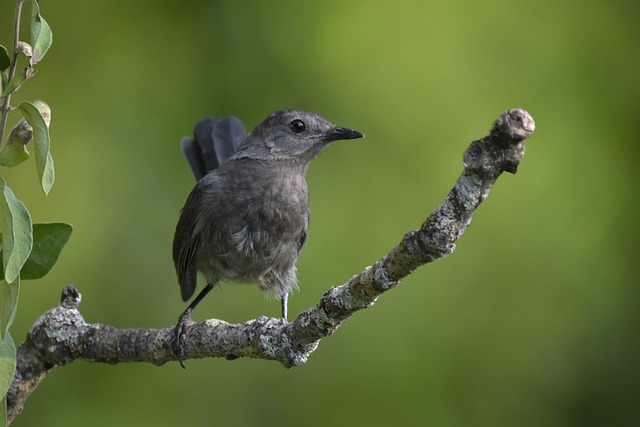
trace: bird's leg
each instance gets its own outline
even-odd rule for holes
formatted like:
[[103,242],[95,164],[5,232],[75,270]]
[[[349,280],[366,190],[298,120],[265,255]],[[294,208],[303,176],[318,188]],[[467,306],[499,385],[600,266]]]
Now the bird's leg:
[[186,327],[193,323],[191,319],[191,313],[193,310],[201,301],[213,288],[213,284],[208,283],[205,288],[201,291],[193,301],[179,317],[178,322],[175,328],[175,345],[174,352],[183,368],[186,368],[184,361],[185,353]]
[[285,293],[285,294],[281,296],[282,315],[282,319],[287,323],[287,307],[288,297],[288,293]]

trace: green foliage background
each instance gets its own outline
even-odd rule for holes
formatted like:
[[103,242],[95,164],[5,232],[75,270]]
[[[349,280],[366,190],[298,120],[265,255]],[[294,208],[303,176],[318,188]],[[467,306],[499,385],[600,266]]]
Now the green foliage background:
[[[202,116],[236,114],[251,128],[273,110],[294,107],[315,111],[337,124],[363,130],[367,139],[334,144],[313,163],[307,175],[313,202],[309,242],[298,265],[301,290],[289,301],[292,315],[309,307],[332,285],[340,284],[383,255],[408,231],[415,228],[441,201],[462,169],[461,155],[470,141],[481,137],[505,108],[524,107],[538,123],[517,176],[502,177],[451,257],[420,270],[323,342],[307,365],[290,370],[266,361],[190,360],[185,372],[175,362],[159,368],[140,364],[108,366],[79,362],[53,371],[29,400],[13,426],[331,425],[544,426],[631,425],[640,423],[637,399],[640,388],[638,253],[637,127],[640,101],[639,2],[473,1],[197,1],[115,2],[106,0],[42,2],[41,10],[54,31],[54,43],[36,78],[29,80],[12,100],[46,99],[52,110],[51,136],[57,183],[46,199],[29,167],[2,173],[37,222],[64,221],[74,224],[75,233],[51,273],[40,281],[23,283],[12,333],[17,345],[40,314],[57,303],[62,286],[73,282],[84,296],[81,309],[87,321],[123,327],[161,327],[174,324],[182,309],[169,250],[178,213],[193,183],[177,143]],[[253,286],[225,287],[203,302],[193,318],[218,317],[235,323],[262,315],[278,316],[279,304],[265,300]],[[0,3],[0,41],[9,46],[14,2]]]

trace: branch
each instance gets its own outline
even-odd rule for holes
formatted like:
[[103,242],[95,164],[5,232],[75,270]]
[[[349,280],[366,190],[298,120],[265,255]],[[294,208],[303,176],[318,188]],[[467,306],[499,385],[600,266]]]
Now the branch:
[[[317,305],[302,313],[288,325],[280,319],[263,317],[240,324],[232,324],[213,319],[190,325],[187,331],[186,358],[224,357],[230,360],[242,357],[276,360],[288,368],[305,363],[322,338],[332,334],[342,323],[357,311],[371,306],[381,294],[397,286],[400,281],[420,266],[439,259],[453,252],[457,240],[469,225],[474,211],[487,196],[494,183],[503,172],[515,173],[524,153],[524,140],[531,135],[535,126],[532,117],[525,110],[513,109],[505,112],[498,118],[485,138],[473,142],[464,154],[464,171],[444,201],[426,220],[418,230],[409,232],[389,254],[342,285],[330,288]],[[37,321],[29,332],[26,341],[19,347],[16,375],[8,395],[8,416],[11,421],[22,409],[25,401],[35,388],[54,367],[65,365],[79,359],[102,363],[145,362],[161,365],[177,359],[172,350],[174,326],[158,329],[119,329],[99,324],[87,324],[78,310],[81,296],[71,285],[63,290],[60,305],[48,311]]]

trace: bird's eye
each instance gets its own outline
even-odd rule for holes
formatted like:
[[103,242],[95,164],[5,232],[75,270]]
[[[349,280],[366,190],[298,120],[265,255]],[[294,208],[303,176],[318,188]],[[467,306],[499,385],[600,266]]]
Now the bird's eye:
[[305,123],[298,119],[295,120],[293,120],[290,124],[290,129],[295,133],[299,133],[303,132],[306,128]]

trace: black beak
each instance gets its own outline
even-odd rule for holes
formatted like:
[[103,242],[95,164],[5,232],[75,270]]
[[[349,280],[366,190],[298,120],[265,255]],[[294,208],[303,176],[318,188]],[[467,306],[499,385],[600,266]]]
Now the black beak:
[[330,141],[350,139],[354,139],[361,138],[365,136],[362,132],[352,129],[338,127],[326,135],[325,140]]

